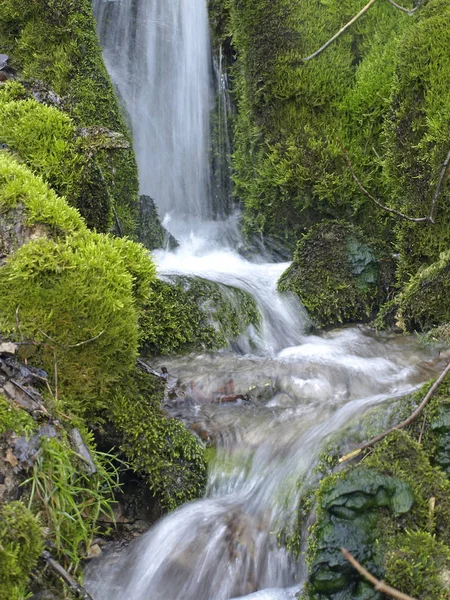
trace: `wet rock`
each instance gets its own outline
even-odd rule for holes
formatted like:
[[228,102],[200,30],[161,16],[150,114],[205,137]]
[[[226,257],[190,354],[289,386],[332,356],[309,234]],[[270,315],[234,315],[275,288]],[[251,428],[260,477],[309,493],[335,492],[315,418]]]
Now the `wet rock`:
[[4,68],[8,66],[9,56],[5,54],[0,54],[0,71],[4,69]]
[[17,438],[13,443],[14,454],[22,468],[25,468],[33,466],[38,454],[41,444],[41,440],[44,438],[54,438],[58,435],[53,426],[47,424],[41,428],[39,432],[28,440],[24,437]]
[[150,250],[154,250],[160,248],[167,248],[171,250],[175,249],[179,245],[175,238],[165,229],[161,223],[157,208],[153,199],[149,196],[145,195],[141,195],[139,201],[139,209],[138,232],[137,230],[138,239],[144,246]]
[[319,520],[314,533],[316,538],[317,548],[312,566],[309,584],[312,598],[323,597],[335,600],[354,599],[365,600],[382,598],[380,594],[365,584],[342,555],[341,548],[345,547],[371,572],[376,576],[381,576],[380,558],[377,554],[380,550],[377,545],[379,513],[380,509],[387,508],[395,515],[405,514],[412,508],[414,501],[412,489],[408,484],[390,476],[383,475],[372,469],[359,467],[352,470],[323,490],[319,512]]

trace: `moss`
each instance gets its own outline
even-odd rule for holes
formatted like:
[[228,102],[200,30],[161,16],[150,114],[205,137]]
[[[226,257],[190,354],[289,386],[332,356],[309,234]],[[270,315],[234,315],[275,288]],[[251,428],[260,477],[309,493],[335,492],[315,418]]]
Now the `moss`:
[[132,368],[137,354],[139,302],[153,277],[155,269],[143,248],[129,241],[84,231],[57,241],[45,239],[31,241],[18,250],[0,271],[0,327],[2,331],[16,335],[16,310],[19,315],[22,334],[38,343],[43,367],[55,377],[58,369],[58,388],[72,404],[71,409],[76,412],[92,411],[107,401],[107,393],[111,386]]
[[85,230],[85,225],[77,210],[68,206],[66,202],[47,186],[40,177],[36,176],[27,168],[19,163],[8,153],[0,150],[0,214],[4,217],[13,209],[22,207],[24,211],[23,219],[26,226],[39,225],[44,225],[48,227],[48,232],[57,236]]
[[20,502],[12,502],[0,506],[0,600],[23,600],[27,595],[27,585],[32,570],[36,567],[38,559],[43,550],[43,538],[39,523],[34,515]]
[[139,201],[139,220],[137,232],[137,236],[139,240],[144,246],[150,250],[162,248],[167,248],[171,250],[175,249],[179,244],[175,239],[164,227],[161,223],[156,205],[152,198],[145,195],[141,195]]
[[4,396],[0,395],[0,435],[9,432],[19,435],[26,435],[31,433],[35,429],[36,424],[32,417],[27,413],[25,411],[11,405]]
[[150,354],[163,354],[178,353],[200,348],[215,349],[227,346],[229,342],[244,332],[250,324],[258,325],[260,317],[255,302],[246,292],[197,278],[176,277],[174,284],[158,280],[151,285],[151,294],[145,306],[141,321],[143,349]]
[[[22,0],[7,0],[3,3],[0,18],[0,35],[3,45],[3,50],[11,56],[11,63],[25,80],[42,80],[60,96],[65,98],[64,109],[68,111],[77,126],[101,126],[123,134],[129,141],[130,137],[119,109],[112,85],[102,60],[101,49],[97,36],[90,0],[46,0],[42,2],[29,2]],[[85,183],[89,188],[92,183],[92,190],[103,204],[114,205],[125,233],[134,236],[137,216],[138,184],[136,161],[131,147],[111,150],[101,148],[95,158],[97,169]],[[91,216],[98,230],[104,231],[109,225],[109,214],[104,211]],[[98,196],[98,180],[99,172],[106,185],[108,197],[105,201],[104,191]],[[88,205],[80,206],[88,216],[93,207]],[[89,193],[84,196],[89,202]]]
[[406,329],[423,331],[450,322],[450,305],[447,300],[449,296],[450,286],[450,252],[448,251],[440,255],[439,260],[418,272],[408,283],[400,294],[395,299],[396,314],[397,318]]
[[398,535],[392,542],[392,550],[388,551],[385,558],[386,566],[386,582],[397,589],[402,590],[408,590],[408,593],[418,600],[448,600],[450,593],[448,577],[450,570],[450,548],[442,542],[438,542],[434,536],[427,532],[409,532]]
[[181,422],[165,417],[161,408],[164,387],[158,379],[137,371],[124,382],[116,395],[109,415],[122,438],[121,447],[131,467],[137,472],[143,475],[153,493],[160,495],[163,508],[172,510],[181,504],[199,497],[203,492],[206,481],[206,464],[203,448]]
[[293,263],[281,277],[278,286],[280,291],[295,291],[311,316],[319,326],[364,320],[369,318],[385,294],[389,275],[388,264],[379,260],[382,249],[370,244],[358,228],[342,222],[324,222],[313,227],[298,243]]

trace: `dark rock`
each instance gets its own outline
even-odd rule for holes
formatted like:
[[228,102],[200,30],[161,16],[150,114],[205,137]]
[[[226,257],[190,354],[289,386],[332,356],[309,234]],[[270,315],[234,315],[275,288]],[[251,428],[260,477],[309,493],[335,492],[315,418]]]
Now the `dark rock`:
[[0,71],[4,69],[4,68],[8,66],[9,56],[5,54],[0,54]]
[[156,205],[153,199],[149,196],[145,195],[141,195],[139,199],[139,223],[137,233],[139,241],[147,248],[153,250],[160,248],[167,248],[171,250],[177,248],[179,244],[173,236],[165,229],[161,223]]
[[40,447],[42,438],[53,438],[57,437],[57,431],[50,425],[46,425],[41,428],[39,432],[28,440],[24,437],[20,437],[15,440],[13,445],[14,449],[14,454],[22,468],[31,467],[34,463],[36,459],[38,451]]

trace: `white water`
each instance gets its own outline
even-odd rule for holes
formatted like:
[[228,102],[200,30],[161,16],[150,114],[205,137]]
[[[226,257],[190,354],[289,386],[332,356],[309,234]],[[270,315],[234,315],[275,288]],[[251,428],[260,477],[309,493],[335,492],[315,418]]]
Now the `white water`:
[[[305,578],[305,566],[277,545],[277,532],[294,527],[298,500],[312,478],[312,470],[325,443],[339,431],[342,443],[363,436],[357,421],[372,407],[383,407],[376,419],[381,431],[389,421],[390,398],[400,397],[431,376],[440,365],[429,361],[412,339],[400,337],[377,337],[356,327],[317,336],[307,335],[308,318],[296,299],[276,294],[276,281],[287,265],[245,260],[237,251],[242,246],[233,219],[218,224],[205,221],[209,211],[207,152],[208,141],[209,59],[205,0],[94,0],[94,5],[109,70],[130,114],[141,177],[141,191],[154,197],[169,229],[182,242],[177,252],[156,252],[160,275],[189,274],[246,290],[256,298],[262,315],[262,326],[240,341],[241,352],[228,350],[212,355],[204,353],[164,360],[171,373],[187,383],[191,399],[168,408],[173,413],[204,428],[217,443],[217,457],[210,468],[206,497],[183,507],[160,522],[122,554],[91,563],[86,584],[95,600],[226,600],[247,595],[248,600],[292,600]],[[213,403],[218,391],[228,384],[237,393],[250,392],[251,400],[230,405]]]
[[162,215],[171,210],[199,218],[208,217],[210,213],[209,192],[209,111],[211,107],[210,71],[210,50],[206,4],[204,0],[94,0],[94,10],[103,47],[106,65],[130,118],[136,155],[139,167],[141,192],[154,198]]

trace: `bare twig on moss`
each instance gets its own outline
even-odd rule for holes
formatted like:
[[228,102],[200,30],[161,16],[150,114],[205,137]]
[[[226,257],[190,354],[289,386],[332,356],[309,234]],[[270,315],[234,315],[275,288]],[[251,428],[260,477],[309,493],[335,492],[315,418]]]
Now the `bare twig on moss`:
[[306,58],[302,59],[302,62],[306,62],[314,58],[320,54],[345,32],[361,17],[374,5],[377,0],[370,0],[368,4],[354,17],[342,28],[331,38],[321,47],[315,52]]
[[389,595],[398,600],[416,600],[410,596],[403,593],[388,585],[384,581],[379,580],[375,577],[360,564],[352,555],[349,551],[344,548],[341,549],[343,555],[358,572],[364,577],[374,586],[375,590],[383,593]]
[[393,0],[388,0],[389,3],[396,8],[406,13],[410,16],[411,16],[417,11],[421,4],[417,4],[413,9],[409,9],[402,6],[398,4]]
[[73,344],[66,344],[68,345],[61,344],[56,341],[43,331],[39,329],[39,333],[40,333],[54,344],[59,347],[66,349],[70,349],[79,347],[90,343],[96,340],[102,336],[105,332],[103,329],[100,333],[93,337],[89,339]]
[[396,215],[401,218],[413,222],[430,222],[430,216],[417,218],[411,217],[402,213],[383,204],[371,194],[368,191],[362,184],[356,175],[351,161],[345,148],[342,142],[339,138],[338,141],[345,158],[352,177],[358,186],[365,195],[380,208],[386,211]]
[[77,596],[83,600],[93,600],[92,596],[81,585],[77,583],[61,565],[55,560],[52,557],[48,551],[44,551],[42,555],[43,558],[46,562],[49,568],[63,580],[77,595]]
[[435,209],[438,197],[439,197],[442,185],[445,179],[446,174],[450,163],[450,151],[449,151],[445,160],[443,164],[437,185],[431,204],[430,215],[429,220],[430,218],[431,223],[435,223],[434,217]]
[[356,449],[339,459],[340,463],[344,462],[359,455],[364,450],[372,446],[386,437],[394,431],[403,429],[412,423],[422,412],[429,401],[435,393],[450,371],[450,362],[436,380],[420,404],[406,420],[373,438]]

